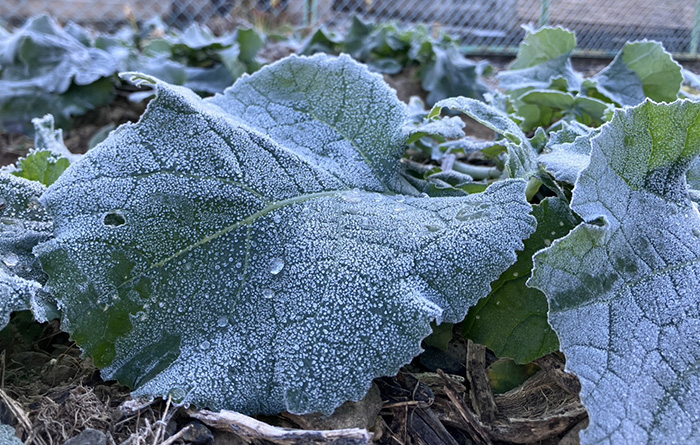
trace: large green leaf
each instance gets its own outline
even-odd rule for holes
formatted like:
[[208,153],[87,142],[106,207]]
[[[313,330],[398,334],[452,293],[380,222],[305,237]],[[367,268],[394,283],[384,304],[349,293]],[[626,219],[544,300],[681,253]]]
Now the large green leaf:
[[238,81],[226,94],[204,101],[190,91],[143,76],[133,76],[155,86],[157,95],[138,124],[124,125],[64,173],[42,198],[56,225],[56,238],[35,249],[50,278],[48,285],[64,309],[64,326],[103,369],[104,378],[116,378],[137,388],[134,395],[171,396],[177,402],[256,413],[330,411],[347,399],[361,399],[375,376],[391,374],[420,352],[419,341],[431,332],[430,322],[460,322],[470,306],[488,293],[489,283],[515,261],[515,253],[535,224],[524,196],[524,180],[500,181],[481,194],[455,198],[423,198],[399,176],[399,162],[405,146],[405,107],[381,78],[347,57],[288,58]]
[[526,286],[532,267],[532,258],[534,253],[548,246],[555,240],[566,235],[579,221],[571,212],[567,204],[558,198],[547,198],[541,203],[533,207],[533,214],[538,222],[536,232],[526,240],[524,249],[518,253],[518,261],[492,283],[492,292],[471,309],[463,324],[465,336],[490,348],[499,357],[510,357],[518,363],[528,363],[559,349],[558,338],[547,323],[548,304],[544,294],[538,290]]
[[571,207],[587,222],[536,255],[533,276],[529,283],[545,292],[550,302],[550,322],[558,334],[569,369],[577,374],[582,384],[582,400],[590,415],[590,425],[582,434],[583,443],[697,443],[700,439],[700,230],[700,216],[696,207],[688,200],[684,175],[692,161],[700,152],[700,104],[687,101],[659,104],[648,101],[639,106],[619,111],[592,141],[591,164],[578,176]]
[[610,65],[590,80],[596,82],[596,88],[603,94],[620,105],[636,105],[648,98],[659,102],[664,101],[671,102],[677,99],[683,79],[682,68],[663,47],[659,42],[645,41],[626,43]]

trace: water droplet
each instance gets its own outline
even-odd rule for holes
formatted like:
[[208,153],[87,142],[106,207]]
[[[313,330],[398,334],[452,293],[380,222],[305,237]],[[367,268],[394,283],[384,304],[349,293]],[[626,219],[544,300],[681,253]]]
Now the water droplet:
[[475,318],[475,319],[479,320],[481,318],[480,315],[476,315]]
[[205,340],[206,341],[201,342],[199,346],[200,348],[200,349],[204,351],[209,349],[211,345],[210,342]]
[[559,224],[560,227],[564,227],[565,223],[562,221],[560,221]]
[[281,215],[278,213],[274,213],[272,217],[274,222],[276,223],[280,223],[282,219]]
[[464,221],[480,219],[488,216],[487,212],[480,210],[476,210],[472,208],[468,207],[459,211],[455,217],[457,220]]
[[279,258],[274,258],[271,262],[269,267],[269,271],[272,275],[276,275],[280,273],[284,267],[285,263],[283,259]]
[[217,326],[220,327],[226,327],[228,324],[228,319],[226,316],[222,316],[217,319]]
[[694,230],[693,228],[693,235],[697,237],[700,237],[700,229],[695,228]]
[[519,276],[519,272],[513,272],[513,277],[517,277]]
[[172,400],[173,402],[178,403],[182,402],[185,399],[186,395],[186,391],[182,388],[178,387],[174,387],[169,391],[168,395]]
[[362,201],[362,199],[360,195],[358,190],[352,190],[352,191],[341,193],[341,197],[344,201],[352,203],[358,203]]
[[262,294],[264,298],[269,299],[273,298],[275,292],[268,288],[266,288],[262,290]]
[[550,239],[544,239],[544,243],[546,246],[550,246],[552,242]]
[[396,206],[395,208],[394,206],[394,211],[397,212],[402,212],[408,209],[404,206]]
[[7,203],[6,199],[0,197],[0,213],[4,212],[4,211],[7,207]]
[[428,231],[431,232],[437,232],[441,230],[441,227],[437,225],[433,225],[429,224],[425,226]]
[[17,265],[19,261],[19,259],[17,255],[12,252],[10,252],[4,256],[2,260],[4,264],[8,267],[12,267]]

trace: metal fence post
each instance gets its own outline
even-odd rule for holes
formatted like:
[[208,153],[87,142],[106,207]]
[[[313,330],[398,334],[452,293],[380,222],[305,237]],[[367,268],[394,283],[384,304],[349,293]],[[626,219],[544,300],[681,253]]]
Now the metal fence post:
[[[538,26],[540,28],[544,26],[548,25],[549,21],[550,7],[550,0],[541,0],[541,5],[540,16]],[[700,0],[697,1],[700,2]]]
[[698,54],[698,46],[700,39],[700,0],[696,0],[695,13],[693,27],[691,35],[690,50],[691,54]]

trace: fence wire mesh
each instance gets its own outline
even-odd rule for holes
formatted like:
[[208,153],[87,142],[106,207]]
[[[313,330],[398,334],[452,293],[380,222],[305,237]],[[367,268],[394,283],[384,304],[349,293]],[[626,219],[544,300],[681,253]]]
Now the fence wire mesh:
[[139,1],[107,0],[0,0],[0,16],[8,26],[17,26],[33,14],[48,13],[64,22],[73,21],[102,30],[114,29],[131,17],[144,21],[159,15],[169,24],[182,27],[194,21],[223,28],[247,22],[270,27],[283,25],[345,27],[354,15],[376,22],[393,20],[406,25],[425,24],[459,37],[471,53],[514,53],[524,34],[522,25],[562,25],[576,32],[581,51],[596,54],[614,53],[628,40],[652,39],[663,42],[667,50],[682,56],[697,57],[700,34],[700,0],[408,0],[143,0]]

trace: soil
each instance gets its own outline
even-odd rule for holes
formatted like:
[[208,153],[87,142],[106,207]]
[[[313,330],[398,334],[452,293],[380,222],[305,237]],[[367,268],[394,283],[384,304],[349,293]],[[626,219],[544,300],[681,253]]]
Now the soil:
[[[132,401],[128,389],[114,381],[104,382],[90,358],[81,357],[80,350],[60,329],[58,320],[43,324],[34,323],[28,313],[15,313],[8,327],[0,332],[0,421],[14,426],[19,437],[28,445],[61,444],[86,432],[97,434],[107,444],[162,444],[325,443],[363,443],[349,432],[336,435],[311,434],[304,430],[357,427],[368,428],[373,434],[373,441],[382,444],[456,444],[519,443],[568,444],[578,443],[578,431],[586,425],[586,413],[578,398],[578,381],[563,373],[563,358],[555,354],[537,361],[539,370],[519,387],[503,394],[494,394],[488,381],[487,368],[496,359],[489,351],[456,335],[446,352],[426,346],[427,352],[402,369],[398,376],[376,379],[375,388],[364,401],[342,405],[332,417],[283,415],[242,421],[234,426],[195,408],[176,407],[164,400]],[[121,91],[113,104],[76,119],[73,128],[65,132],[65,145],[75,153],[86,152],[92,138],[102,130],[138,119],[145,106],[127,101],[128,91]],[[0,134],[0,162],[4,165],[15,161],[34,145],[27,136]],[[412,95],[425,96],[412,69],[387,79],[404,101]],[[493,132],[472,121],[467,123],[467,133],[484,139],[492,138]],[[269,425],[301,429],[294,433],[268,429]],[[505,67],[507,60],[497,59],[495,65]],[[260,422],[269,424],[262,429]]]

